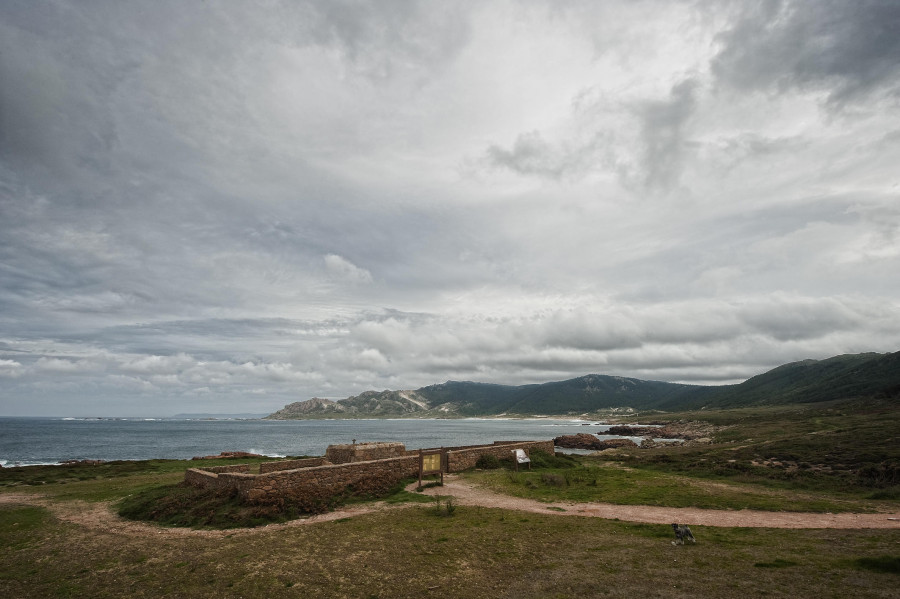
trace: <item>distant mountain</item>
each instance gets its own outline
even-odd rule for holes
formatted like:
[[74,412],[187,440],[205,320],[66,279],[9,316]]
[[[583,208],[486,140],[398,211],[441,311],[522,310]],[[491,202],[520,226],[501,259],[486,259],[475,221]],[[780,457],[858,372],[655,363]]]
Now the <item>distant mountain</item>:
[[656,409],[671,411],[685,409],[816,402],[834,399],[883,395],[900,397],[900,352],[888,354],[869,353],[838,356],[824,360],[807,360],[783,365],[737,385],[719,386],[689,385],[594,374],[563,381],[517,386],[452,381],[407,391],[367,391],[359,395],[336,401],[317,398],[290,404],[266,418],[273,419],[416,417],[530,416],[539,415],[580,415],[611,408]]
[[588,375],[571,380],[534,385],[512,386],[481,383],[452,381],[408,391],[370,391],[334,402],[318,398],[290,404],[266,418],[271,419],[356,418],[384,417],[462,417],[507,415],[514,416],[561,414],[581,414],[599,409],[619,407],[650,407],[694,391],[703,390],[698,386],[677,384],[603,375]]

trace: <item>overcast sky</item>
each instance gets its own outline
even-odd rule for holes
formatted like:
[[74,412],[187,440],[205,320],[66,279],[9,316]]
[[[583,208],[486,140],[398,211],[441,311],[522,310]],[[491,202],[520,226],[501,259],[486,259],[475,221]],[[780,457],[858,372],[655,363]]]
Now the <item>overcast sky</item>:
[[523,385],[595,373],[704,384],[736,383],[784,362],[859,352],[900,351],[900,1],[446,1],[4,1],[0,2],[0,415],[169,415],[181,412],[267,412],[314,396],[338,399],[370,389],[410,389],[451,379]]

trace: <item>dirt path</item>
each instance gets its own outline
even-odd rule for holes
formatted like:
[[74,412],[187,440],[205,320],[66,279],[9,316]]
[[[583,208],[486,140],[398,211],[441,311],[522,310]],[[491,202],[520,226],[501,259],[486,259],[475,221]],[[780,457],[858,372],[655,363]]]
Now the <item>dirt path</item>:
[[189,537],[202,537],[221,538],[240,535],[259,534],[278,529],[309,525],[352,517],[363,514],[406,506],[402,504],[389,505],[381,502],[343,507],[328,513],[297,519],[289,522],[258,527],[221,530],[198,530],[187,528],[165,527],[153,524],[129,520],[121,517],[114,511],[110,502],[67,501],[63,502],[53,501],[41,495],[29,494],[0,494],[0,505],[33,505],[46,508],[60,520],[107,532],[137,536],[164,538]]
[[636,506],[599,503],[574,503],[558,502],[548,503],[498,494],[469,484],[451,475],[445,477],[444,486],[428,488],[424,492],[430,495],[452,496],[462,505],[472,505],[501,508],[536,513],[575,516],[595,517],[645,523],[670,524],[674,522],[721,527],[819,528],[843,528],[848,529],[871,528],[900,528],[900,513],[881,514],[772,512],[748,510],[714,510],[694,508],[677,508],[650,506]]
[[[852,514],[770,512],[747,510],[732,511],[648,506],[630,506],[600,503],[574,503],[560,502],[548,503],[502,495],[467,483],[455,475],[445,476],[444,486],[425,489],[424,494],[454,497],[458,504],[506,509],[526,512],[564,516],[596,517],[643,523],[668,524],[673,522],[720,527],[822,528],[852,529],[873,528],[900,528],[900,513]],[[182,528],[170,528],[123,519],[115,513],[109,502],[55,501],[40,495],[0,493],[0,505],[35,505],[47,508],[60,520],[115,534],[161,538],[200,537],[223,538],[227,536],[261,534],[281,529],[327,522],[373,512],[408,507],[415,504],[387,504],[379,502],[346,507],[327,513],[284,523],[249,529],[215,530],[198,530]],[[415,483],[407,489],[415,489]]]

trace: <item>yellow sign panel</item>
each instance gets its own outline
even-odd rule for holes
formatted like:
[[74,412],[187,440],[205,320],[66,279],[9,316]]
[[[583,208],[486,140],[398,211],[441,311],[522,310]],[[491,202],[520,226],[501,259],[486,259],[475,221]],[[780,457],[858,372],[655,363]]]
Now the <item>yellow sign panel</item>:
[[441,454],[428,454],[422,456],[423,463],[422,468],[424,472],[441,471]]

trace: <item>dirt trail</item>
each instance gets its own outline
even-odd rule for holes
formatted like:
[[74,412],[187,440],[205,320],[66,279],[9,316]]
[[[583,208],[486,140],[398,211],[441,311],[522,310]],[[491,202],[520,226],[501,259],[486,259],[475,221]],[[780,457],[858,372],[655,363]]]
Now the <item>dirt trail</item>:
[[[900,528],[900,513],[852,514],[770,512],[747,510],[732,511],[648,506],[630,506],[600,503],[576,503],[558,502],[548,503],[502,495],[468,484],[454,475],[445,476],[444,486],[424,489],[426,495],[453,496],[459,504],[564,516],[596,517],[642,523],[669,524],[673,522],[721,527],[822,528],[852,529],[873,528]],[[250,529],[212,530],[197,530],[181,528],[170,528],[123,519],[114,512],[109,502],[55,501],[40,495],[0,493],[0,504],[36,505],[47,508],[59,519],[108,533],[161,538],[205,537],[220,538],[235,535],[262,534],[280,529],[326,522],[384,510],[405,508],[415,504],[387,504],[379,502],[341,508],[331,512],[285,523]],[[415,489],[416,482],[407,489]]]
[[841,528],[848,529],[871,528],[900,528],[900,513],[878,513],[874,514],[773,512],[746,510],[712,510],[708,509],[621,505],[601,503],[574,503],[558,502],[548,503],[498,494],[466,483],[451,475],[445,477],[444,486],[428,488],[424,492],[430,495],[453,496],[460,505],[472,505],[501,508],[536,513],[575,516],[597,517],[634,522],[663,524],[680,523],[721,527],[819,528]]
[[231,536],[263,533],[277,529],[307,525],[337,520],[373,512],[405,506],[402,504],[390,505],[379,502],[370,504],[345,507],[327,513],[307,517],[280,524],[274,524],[253,528],[245,528],[222,530],[198,530],[187,528],[167,527],[124,519],[115,512],[110,502],[67,501],[63,502],[53,501],[41,495],[29,494],[0,494],[0,506],[13,504],[41,506],[49,510],[60,520],[107,532],[137,536],[174,538],[179,537],[204,537],[221,538]]

